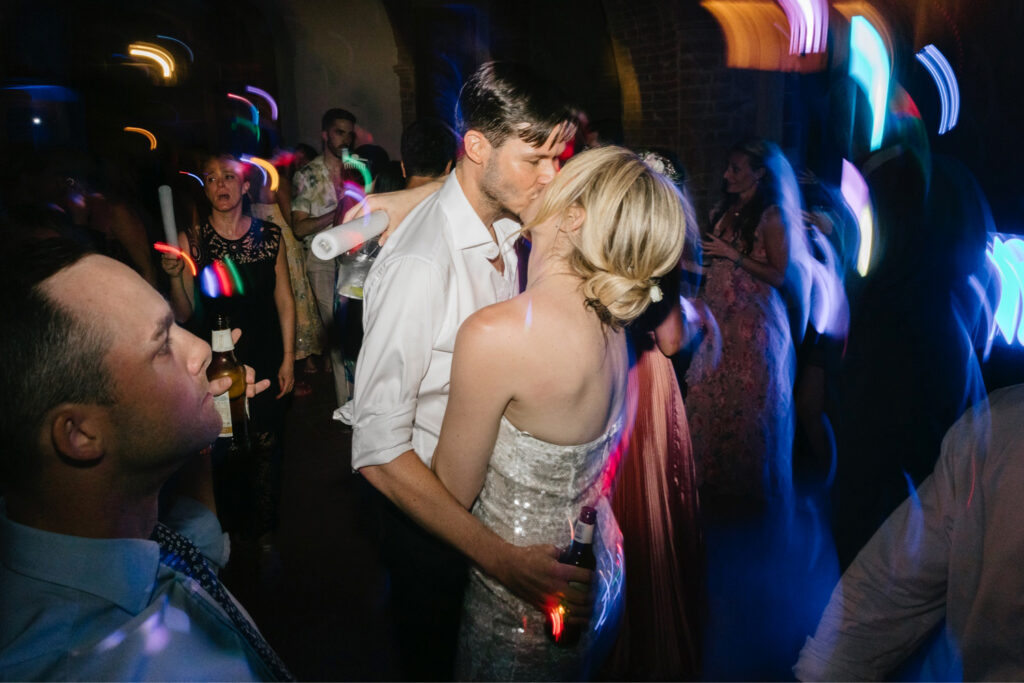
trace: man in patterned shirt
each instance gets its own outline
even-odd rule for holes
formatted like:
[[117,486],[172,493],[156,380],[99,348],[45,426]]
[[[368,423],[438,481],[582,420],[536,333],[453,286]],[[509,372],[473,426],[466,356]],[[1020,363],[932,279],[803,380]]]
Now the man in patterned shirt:
[[322,261],[311,253],[310,244],[313,235],[341,222],[345,211],[358,202],[358,197],[346,194],[346,182],[351,174],[345,169],[344,159],[355,144],[356,117],[345,109],[331,108],[322,116],[322,154],[297,172],[294,179],[294,197],[292,201],[291,227],[296,236],[303,239],[307,273],[323,324],[328,333],[331,361],[334,367],[338,405],[343,405],[349,398],[349,387],[345,376],[341,350],[335,339],[333,306],[337,271],[337,260]]

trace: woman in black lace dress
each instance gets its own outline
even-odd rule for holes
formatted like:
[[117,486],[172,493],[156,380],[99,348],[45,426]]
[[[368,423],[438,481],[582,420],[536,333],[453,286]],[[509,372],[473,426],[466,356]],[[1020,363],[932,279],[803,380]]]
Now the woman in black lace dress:
[[[180,259],[165,257],[162,263],[171,280],[171,303],[176,319],[196,335],[209,342],[217,314],[227,314],[232,327],[241,329],[243,334],[234,351],[238,360],[254,367],[258,378],[271,378],[271,389],[250,402],[254,448],[268,453],[277,447],[276,440],[282,421],[282,399],[294,386],[295,314],[281,227],[251,217],[244,212],[243,198],[248,189],[241,163],[232,156],[222,155],[209,158],[201,169],[205,195],[209,203],[207,216],[186,232],[179,233],[179,246],[193,257],[199,275],[195,279]],[[255,526],[256,536],[270,529],[273,513],[264,509],[255,516],[265,519],[246,522]],[[256,493],[258,498],[267,498],[265,491]]]

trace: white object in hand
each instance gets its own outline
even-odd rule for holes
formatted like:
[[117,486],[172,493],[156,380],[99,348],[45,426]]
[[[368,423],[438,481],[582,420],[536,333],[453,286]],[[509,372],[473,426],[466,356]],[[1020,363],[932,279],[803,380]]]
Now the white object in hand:
[[311,248],[314,254],[321,260],[329,260],[358,247],[367,241],[381,234],[387,228],[389,219],[385,211],[374,211],[368,216],[363,216],[339,225],[330,228],[314,235],[311,242]]
[[177,232],[174,215],[172,192],[171,187],[167,185],[161,185],[158,189],[159,200],[164,230],[167,244],[174,246],[178,244]]

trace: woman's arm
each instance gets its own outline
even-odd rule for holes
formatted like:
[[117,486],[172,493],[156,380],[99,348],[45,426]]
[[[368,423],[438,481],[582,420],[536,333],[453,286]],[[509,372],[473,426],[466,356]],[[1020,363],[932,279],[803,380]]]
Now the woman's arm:
[[660,304],[666,311],[654,330],[655,340],[659,349],[665,356],[669,357],[677,353],[682,347],[684,343],[684,337],[683,318],[680,306],[679,293],[679,285],[683,265],[682,260],[672,271],[660,278],[663,300]]
[[778,207],[773,206],[764,211],[757,229],[765,245],[766,261],[760,261],[743,254],[733,246],[712,234],[708,235],[704,243],[704,253],[713,257],[728,259],[754,276],[776,288],[781,288],[784,282],[789,259],[789,238]]
[[[170,304],[177,322],[182,323],[188,320],[193,313],[194,279],[189,269],[185,267],[184,259],[164,253],[161,258],[162,267],[169,277],[170,283]],[[190,244],[189,239],[185,232],[178,232],[178,246],[186,254],[190,254]]]
[[279,186],[276,194],[276,202],[281,212],[283,219],[287,222],[289,222],[289,226],[279,226],[283,229],[290,226],[291,216],[292,212],[291,203],[292,186],[291,181],[285,173],[280,173]]
[[433,457],[432,468],[445,486],[466,509],[470,508],[481,490],[497,435],[500,420],[512,396],[512,380],[514,369],[508,347],[509,337],[501,310],[495,311],[493,307],[479,311],[465,321],[458,333],[454,349],[449,398],[438,444]]
[[[284,350],[283,359],[278,372],[280,391],[276,398],[281,398],[293,389],[294,383],[295,343],[295,308],[294,301],[287,264],[286,241],[281,238],[275,264],[275,280],[274,299],[280,326]],[[281,231],[289,228],[281,226]]]

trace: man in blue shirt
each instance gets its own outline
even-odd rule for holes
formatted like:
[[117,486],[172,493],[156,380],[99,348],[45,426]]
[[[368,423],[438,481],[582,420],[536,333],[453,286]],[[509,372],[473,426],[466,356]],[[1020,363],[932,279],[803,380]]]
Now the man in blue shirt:
[[[61,240],[43,240],[12,249],[0,268],[0,314],[5,330],[0,339],[0,488],[5,496],[0,502],[0,680],[272,680],[291,676],[211,570],[227,561],[224,537],[213,513],[208,462],[190,457],[215,439],[221,427],[212,396],[227,389],[227,378],[211,382],[206,379],[211,347],[176,325],[166,301],[130,268]],[[166,480],[184,467],[182,476],[192,500],[183,498],[158,525],[158,496]],[[250,385],[251,395],[266,385]]]

